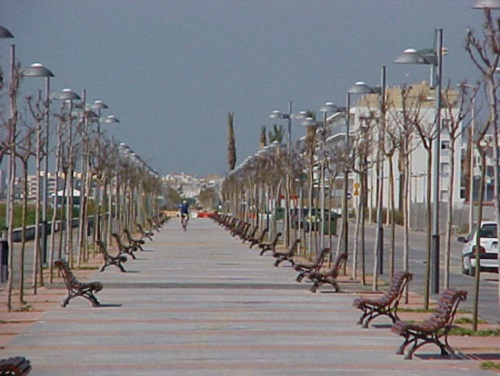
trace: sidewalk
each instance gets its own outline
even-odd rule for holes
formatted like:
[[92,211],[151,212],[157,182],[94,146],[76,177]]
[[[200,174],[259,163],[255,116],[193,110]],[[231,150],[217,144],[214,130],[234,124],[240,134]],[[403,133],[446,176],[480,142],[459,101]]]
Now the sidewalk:
[[[273,267],[273,259],[268,255],[260,257],[257,251],[236,240],[209,219],[191,219],[187,233],[183,232],[177,218],[173,218],[145,247],[145,251],[125,264],[126,274],[110,266],[103,274],[95,270],[78,271],[77,278],[102,281],[104,289],[97,295],[104,307],[92,308],[89,302],[81,298],[73,299],[66,308],[59,307],[66,294],[61,285],[41,290],[36,297],[27,296],[34,311],[6,313],[3,306],[0,312],[0,358],[20,355],[29,358],[33,366],[32,375],[329,375],[368,375],[382,372],[386,375],[454,375],[458,373],[494,375],[499,372],[478,370],[480,363],[486,360],[500,362],[500,348],[498,337],[450,337],[450,344],[462,354],[460,361],[441,358],[438,349],[432,345],[423,346],[410,361],[394,354],[403,340],[390,332],[390,319],[380,318],[367,330],[355,325],[361,313],[352,307],[352,300],[362,288],[358,283],[349,282],[347,276],[341,284],[342,293],[335,293],[327,286],[315,294],[310,294],[308,283],[295,283],[295,272],[288,266]],[[401,317],[410,319],[429,315],[403,312]],[[410,303],[417,303],[418,297],[412,294]],[[5,291],[0,291],[1,302],[5,302]]]

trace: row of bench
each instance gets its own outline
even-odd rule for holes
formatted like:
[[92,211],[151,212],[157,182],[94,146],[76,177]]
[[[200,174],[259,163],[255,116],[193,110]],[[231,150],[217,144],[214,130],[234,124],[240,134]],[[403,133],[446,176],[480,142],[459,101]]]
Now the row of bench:
[[[462,290],[450,289],[445,290],[440,296],[435,309],[428,318],[420,322],[414,322],[401,320],[398,315],[398,307],[404,291],[413,277],[412,273],[405,271],[400,271],[394,275],[387,290],[379,297],[359,297],[353,300],[353,306],[363,312],[357,323],[367,329],[371,321],[380,316],[387,316],[394,322],[390,331],[403,337],[404,341],[396,353],[403,356],[407,347],[408,349],[405,359],[412,359],[413,355],[417,349],[426,344],[433,343],[441,350],[441,355],[453,358],[457,357],[455,352],[448,342],[448,334],[452,326],[459,304],[467,299],[467,292]],[[270,249],[276,261],[273,265],[277,266],[287,260],[298,274],[295,281],[300,282],[305,278],[312,282],[311,292],[315,292],[322,284],[331,284],[337,293],[341,290],[336,280],[348,257],[346,253],[338,254],[331,267],[325,270],[324,263],[326,257],[330,252],[330,248],[325,248],[318,253],[314,261],[310,263],[299,263],[294,259],[301,239],[296,239],[284,253],[276,250],[278,236],[276,236]],[[263,241],[268,229],[263,230],[257,236],[258,228],[253,228],[246,222],[228,215],[220,214],[212,218],[220,225],[230,231],[231,235],[250,242],[250,248],[257,244],[262,248],[270,246]]]
[[265,240],[269,230],[265,227],[259,234],[257,225],[253,229],[249,223],[228,215],[220,214],[213,217],[216,222],[230,232],[231,235],[242,240],[244,244],[247,241],[252,249],[255,245],[261,250],[260,255],[270,252],[275,259],[274,266],[279,266],[283,261],[288,261],[298,273],[295,281],[300,282],[305,278],[312,282],[310,291],[314,293],[324,284],[329,284],[338,292],[340,288],[337,282],[337,278],[341,269],[345,264],[347,260],[347,254],[342,253],[337,256],[331,267],[326,270],[323,267],[326,256],[330,254],[330,248],[325,248],[320,252],[312,263],[297,263],[295,260],[300,244],[300,239],[297,239],[292,243],[287,251],[283,252],[276,249],[281,233],[277,232],[269,242]]
[[[134,259],[137,257],[133,253],[141,249],[145,242],[144,239],[153,240],[153,229],[158,231],[168,218],[162,217],[156,221],[148,220],[152,230],[146,232],[141,225],[137,223],[137,227],[140,234],[140,238],[134,239],[128,230],[124,230],[124,234],[129,244],[124,243],[118,234],[113,234],[119,252],[115,255],[110,254],[103,242],[99,240],[96,242],[97,250],[103,255],[103,264],[100,269],[102,273],[108,266],[113,265],[117,267],[120,271],[125,272],[123,265],[127,260],[127,255]],[[62,304],[64,308],[74,297],[82,297],[90,301],[93,307],[98,307],[100,303],[95,295],[103,289],[102,283],[97,281],[85,282],[81,282],[76,278],[67,261],[63,259],[54,261],[60,272],[67,291],[67,295]],[[21,356],[17,356],[3,359],[0,359],[0,376],[24,376],[29,374],[32,368],[30,361],[26,358]]]
[[[111,254],[104,243],[99,240],[96,243],[97,249],[103,258],[103,263],[99,270],[102,272],[109,266],[115,266],[122,272],[126,272],[123,264],[128,261],[128,256],[133,259],[136,259],[135,252],[139,251],[143,251],[143,246],[145,243],[145,239],[153,240],[154,230],[159,232],[161,227],[168,219],[163,217],[155,221],[149,220],[151,229],[146,232],[140,224],[137,224],[140,238],[133,238],[128,230],[124,230],[124,234],[129,244],[124,243],[119,235],[115,233],[112,234],[117,247],[117,254]],[[85,282],[80,282],[74,275],[68,262],[63,259],[55,261],[55,264],[58,268],[68,293],[61,306],[65,307],[74,297],[82,297],[88,300],[95,307],[100,305],[99,301],[95,295],[103,289],[102,283],[97,281]]]

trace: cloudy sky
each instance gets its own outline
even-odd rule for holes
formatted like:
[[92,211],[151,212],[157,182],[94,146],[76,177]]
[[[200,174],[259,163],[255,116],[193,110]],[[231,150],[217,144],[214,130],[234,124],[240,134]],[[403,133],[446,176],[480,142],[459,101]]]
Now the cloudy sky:
[[[264,125],[271,127],[276,121],[267,116],[275,109],[287,112],[289,100],[293,102],[293,112],[318,109],[326,101],[344,105],[346,89],[360,79],[371,85],[379,84],[381,66],[387,65],[387,81],[390,86],[429,80],[429,67],[393,65],[392,60],[405,49],[433,47],[435,28],[444,29],[444,44],[449,50],[444,62],[444,79],[454,85],[465,78],[474,83],[479,77],[463,48],[466,28],[481,29],[483,13],[472,9],[473,0],[113,0],[0,0],[0,23],[15,35],[13,40],[0,39],[0,63],[4,71],[8,70],[9,45],[15,42],[18,59],[24,67],[37,61],[50,68],[56,77],[50,82],[54,91],[70,88],[80,93],[85,88],[89,101],[102,100],[110,106],[105,115],[113,114],[121,120],[120,124],[105,126],[108,134],[127,144],[161,174],[185,172],[199,175],[227,172],[227,112],[234,112],[238,162],[257,151],[260,129]],[[23,94],[28,95],[45,86],[41,80],[30,79],[23,82]],[[294,123],[292,134],[294,140],[304,133],[304,128]]]

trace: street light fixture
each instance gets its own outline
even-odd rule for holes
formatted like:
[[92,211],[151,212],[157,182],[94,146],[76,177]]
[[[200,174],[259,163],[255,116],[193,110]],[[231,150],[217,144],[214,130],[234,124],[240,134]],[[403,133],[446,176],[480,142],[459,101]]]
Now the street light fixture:
[[[50,70],[39,63],[34,63],[22,73],[24,77],[42,77],[46,78],[46,114],[45,118],[46,122],[45,133],[46,133],[44,166],[44,175],[42,197],[42,215],[41,244],[42,260],[45,265],[47,262],[47,245],[48,227],[47,218],[48,184],[48,164],[49,142],[49,119],[50,113],[49,109],[50,103],[50,77],[54,77],[54,75]],[[37,192],[40,192],[40,187],[38,184],[37,188]],[[37,151],[39,151],[40,147],[37,147]],[[38,173],[38,183],[39,181],[39,171]],[[41,245],[36,244],[36,248]],[[36,196],[40,197],[39,193]],[[39,161],[40,156],[37,157]],[[37,233],[39,231],[37,227]]]
[[[11,124],[12,131],[10,132],[11,136],[9,138],[10,150],[8,162],[8,182],[6,191],[5,224],[2,233],[3,240],[0,244],[0,256],[3,261],[4,257],[4,254],[7,253],[7,269],[4,271],[5,265],[0,265],[0,282],[2,282],[9,277],[9,272],[11,276],[12,274],[13,255],[12,250],[9,254],[9,247],[12,247],[12,236],[8,236],[13,232],[9,222],[13,220],[10,208],[14,201],[14,197],[15,161],[14,151],[15,123]],[[11,53],[10,60],[10,82],[12,82],[14,76],[15,58],[15,46],[13,43],[10,48]],[[0,26],[0,38],[13,38],[13,35],[4,27]],[[11,106],[11,118],[14,118],[13,114],[14,110],[13,106]],[[11,104],[13,99],[12,93],[10,93]]]
[[[443,30],[438,28],[435,32],[436,44],[436,48],[420,50],[407,49],[393,61],[394,63],[405,64],[424,64],[431,65],[432,71],[432,79],[435,80],[435,90],[436,94],[435,105],[435,125],[436,137],[433,154],[433,197],[434,203],[432,217],[431,257],[427,265],[427,278],[430,274],[432,289],[433,293],[439,293],[439,268],[440,246],[439,223],[440,183],[439,176],[440,160],[441,138],[441,96],[442,74],[443,38]],[[426,302],[428,299],[428,291],[429,287],[426,284]],[[430,86],[434,86],[433,81]],[[482,3],[488,2],[483,0]]]
[[[320,164],[320,177],[321,175],[320,196],[321,223],[320,230],[320,249],[324,249],[324,227],[326,222],[325,217],[325,155],[322,154]],[[346,108],[344,107],[340,107],[331,102],[327,102],[318,110],[323,113],[323,117],[321,139],[321,147],[323,152],[325,145],[325,141],[327,126],[327,121],[328,113],[334,113],[345,112]],[[329,210],[329,214],[328,223],[329,221],[330,249],[331,247],[331,228],[330,224],[331,218],[331,214]]]
[[[289,102],[289,109],[288,113],[283,113],[275,109],[269,116],[270,118],[277,119],[287,119],[288,123],[287,132],[287,160],[289,163],[291,156],[292,132],[291,125],[292,119],[301,119],[305,118],[305,113],[293,114],[292,111],[292,101]],[[290,170],[288,165],[285,179],[286,177],[285,186],[286,186],[285,193],[284,232],[284,241],[285,245],[288,245],[290,241],[290,212],[289,207],[291,183],[290,180]]]
[[477,9],[500,9],[500,0],[478,0],[473,4],[472,8]]
[[[346,164],[349,158],[347,158],[350,154],[350,115],[350,108],[351,94],[371,94],[376,92],[374,88],[372,88],[362,81],[358,81],[347,90],[346,99],[346,113],[345,117],[346,127],[345,140],[346,160]],[[344,185],[343,190],[342,213],[342,236],[344,248],[344,252],[348,254],[348,220],[349,178],[349,170],[347,164],[344,168]]]
[[[55,247],[55,237],[54,237],[56,225],[58,201],[59,199],[59,171],[61,163],[61,149],[62,145],[58,141],[58,149],[56,158],[55,179],[55,191],[53,204],[54,210],[52,220],[52,228],[51,249],[50,257],[53,258]],[[69,131],[71,136],[72,129],[73,109],[73,104],[75,100],[79,100],[82,98],[76,93],[67,87],[60,92],[54,92],[50,94],[51,100],[60,100],[69,104],[68,115],[69,113]],[[52,283],[52,269],[53,261],[51,258],[50,263],[50,278]],[[58,257],[61,257],[62,249],[62,240],[59,245],[59,253]],[[62,199],[67,200],[68,189],[63,192],[64,198]],[[60,124],[57,131],[59,141],[61,137],[60,132]],[[72,140],[70,135],[69,141],[71,144]]]

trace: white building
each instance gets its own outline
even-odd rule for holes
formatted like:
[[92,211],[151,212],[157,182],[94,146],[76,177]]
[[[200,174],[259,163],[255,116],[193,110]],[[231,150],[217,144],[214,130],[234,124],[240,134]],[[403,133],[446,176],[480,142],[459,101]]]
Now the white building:
[[[435,91],[427,82],[406,87],[408,91],[403,102],[403,87],[386,88],[386,100],[385,147],[387,152],[393,146],[392,167],[395,189],[392,194],[389,189],[388,181],[390,164],[386,155],[383,166],[384,205],[387,209],[390,196],[393,194],[397,209],[402,207],[402,195],[407,195],[411,203],[423,203],[428,201],[427,186],[429,177],[428,152],[425,145],[429,146],[418,134],[427,134],[429,139],[436,136],[435,121]],[[377,175],[376,171],[377,153],[380,137],[380,100],[378,94],[371,94],[361,97],[350,109],[349,121],[350,129],[350,147],[356,147],[364,136],[371,152],[366,161],[368,168],[368,191],[366,195],[369,207],[376,207]],[[454,123],[451,119],[456,119],[458,108],[450,109],[443,105],[441,110],[442,128],[440,144],[439,187],[440,202],[447,202],[451,199],[456,207],[463,204],[460,187],[461,179],[462,130],[460,123],[454,142],[455,154],[451,154],[449,126]],[[344,143],[346,130],[345,114],[337,113],[327,119],[330,135],[327,141],[327,148],[338,147]],[[403,191],[404,169],[399,165],[403,163],[401,142],[408,142],[409,148],[409,191]],[[349,179],[349,191],[354,194],[362,194],[356,190],[359,175],[351,172]],[[450,197],[451,173],[452,156],[455,163],[455,169],[453,197]],[[343,177],[341,173],[336,181],[334,196],[339,196],[338,192],[343,189]],[[457,91],[451,91],[443,95],[448,99],[442,103],[454,103],[457,97]],[[405,141],[403,129],[413,129],[409,138]],[[430,156],[434,158],[434,148],[432,144]],[[434,169],[434,162],[430,161],[431,173]],[[430,200],[434,201],[432,194],[434,190],[432,186]],[[431,184],[435,183],[432,176]]]

